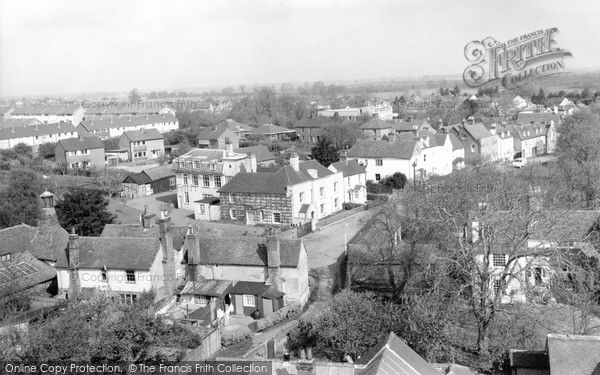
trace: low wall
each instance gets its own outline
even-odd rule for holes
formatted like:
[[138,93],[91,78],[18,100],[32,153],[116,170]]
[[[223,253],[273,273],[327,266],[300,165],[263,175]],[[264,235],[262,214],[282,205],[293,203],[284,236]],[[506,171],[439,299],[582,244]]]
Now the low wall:
[[181,361],[198,361],[205,360],[221,349],[221,332],[217,329],[213,329],[209,334],[202,339],[201,345],[187,354]]

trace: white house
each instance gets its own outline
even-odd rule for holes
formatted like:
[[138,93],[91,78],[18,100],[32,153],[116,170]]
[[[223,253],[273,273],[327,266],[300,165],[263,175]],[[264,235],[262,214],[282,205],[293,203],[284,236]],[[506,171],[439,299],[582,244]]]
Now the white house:
[[68,122],[43,124],[5,128],[0,128],[0,149],[9,149],[20,143],[23,143],[32,147],[35,152],[40,144],[49,143],[55,143],[63,139],[78,137],[78,132],[72,124]]
[[14,109],[10,114],[10,118],[19,119],[24,119],[26,118],[35,119],[45,124],[67,122],[77,124],[82,120],[86,109],[80,106],[74,108],[67,106],[35,106],[33,107],[19,107]]
[[416,169],[416,164],[419,158],[421,152],[419,142],[413,141],[396,141],[374,140],[358,140],[356,144],[346,153],[346,157],[357,162],[366,168],[366,176],[367,180],[380,182],[385,177],[392,175],[396,172],[400,172],[407,176],[408,179],[413,179]]
[[366,183],[366,169],[354,160],[348,160],[347,158],[343,161],[331,164],[328,168],[333,172],[342,172],[343,176],[343,190],[346,195],[344,202],[362,204],[366,203],[367,198]]
[[138,116],[106,116],[87,118],[79,123],[77,127],[78,132],[85,135],[92,135],[103,139],[119,137],[126,131],[133,131],[147,129],[155,129],[162,133],[174,131],[179,129],[179,124],[178,120],[173,114],[161,114]]

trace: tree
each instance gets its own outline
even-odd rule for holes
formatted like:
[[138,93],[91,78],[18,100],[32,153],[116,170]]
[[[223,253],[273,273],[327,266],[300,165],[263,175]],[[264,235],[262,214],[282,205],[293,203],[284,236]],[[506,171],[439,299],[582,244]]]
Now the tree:
[[340,160],[338,151],[337,150],[331,141],[331,140],[325,137],[319,137],[317,144],[311,150],[311,157],[317,161],[321,164],[326,167]]
[[321,129],[320,136],[321,137],[329,139],[337,150],[349,149],[349,148],[353,147],[357,140],[363,137],[363,133],[360,129],[357,124],[353,122],[349,123],[345,123],[341,121],[334,121],[329,123]]
[[55,205],[58,218],[61,226],[70,232],[74,227],[77,233],[83,236],[99,236],[106,225],[114,222],[116,216],[109,212],[107,208],[109,203],[100,190],[95,190],[79,188],[71,188],[64,196],[62,201]]
[[49,143],[44,143],[39,146],[38,149],[38,153],[41,158],[46,159],[54,159],[55,155],[55,151],[56,143],[52,142],[47,142]]
[[406,183],[407,179],[405,175],[403,173],[399,172],[395,172],[393,175],[385,177],[381,183],[382,185],[390,188],[394,190],[399,190],[403,189]]
[[[115,138],[109,138],[102,140],[105,150],[116,150],[120,148],[119,143],[119,138],[117,137],[113,137]],[[167,133],[170,134],[172,133]]]
[[26,157],[31,157],[33,156],[33,152],[32,147],[24,143],[19,143],[12,148],[17,154]]
[[461,91],[460,89],[456,84],[453,90],[453,94],[456,96],[458,96],[459,95]]
[[131,103],[138,103],[141,99],[141,97],[137,88],[133,88],[129,93],[129,97],[128,95],[129,101]]
[[126,177],[126,173],[121,170],[105,168],[104,171],[99,172],[98,176],[94,178],[94,184],[99,187],[101,191],[105,192],[108,196],[110,201],[111,197],[118,192],[122,190],[122,183]]
[[24,223],[35,227],[41,217],[41,204],[39,196],[43,191],[43,187],[37,173],[31,170],[25,169],[11,171],[10,184],[6,190],[0,192],[0,228],[8,227]]

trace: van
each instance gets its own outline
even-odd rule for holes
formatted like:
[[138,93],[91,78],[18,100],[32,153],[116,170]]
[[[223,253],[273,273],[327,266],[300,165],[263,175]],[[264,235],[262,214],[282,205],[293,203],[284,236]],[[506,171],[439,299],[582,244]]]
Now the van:
[[521,168],[528,164],[526,158],[515,158],[513,162],[513,167],[516,168]]

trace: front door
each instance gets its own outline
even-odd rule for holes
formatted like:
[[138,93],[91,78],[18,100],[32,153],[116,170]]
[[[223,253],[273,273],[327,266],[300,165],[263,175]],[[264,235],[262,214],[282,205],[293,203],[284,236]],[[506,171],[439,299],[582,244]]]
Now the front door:
[[255,212],[251,210],[247,210],[246,213],[246,224],[249,225],[255,225],[256,223],[256,216]]

